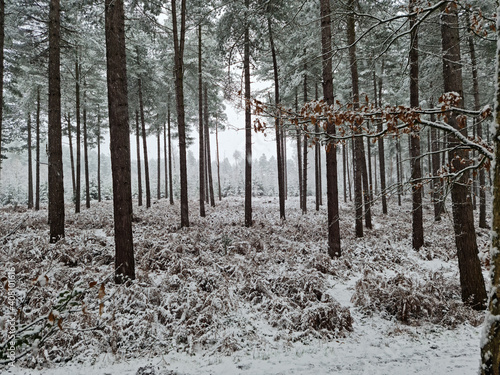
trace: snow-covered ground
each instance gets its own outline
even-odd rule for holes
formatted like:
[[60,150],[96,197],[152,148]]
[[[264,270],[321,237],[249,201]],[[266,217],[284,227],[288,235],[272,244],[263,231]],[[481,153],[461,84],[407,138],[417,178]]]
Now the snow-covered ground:
[[[354,238],[352,207],[348,205],[341,207],[342,257],[331,261],[327,256],[325,206],[315,213],[313,200],[309,200],[309,212],[301,215],[296,198],[287,200],[287,221],[280,221],[277,198],[258,198],[254,200],[254,226],[250,229],[243,226],[243,199],[229,198],[208,209],[206,218],[198,218],[195,202],[191,203],[191,228],[178,228],[178,206],[161,200],[150,209],[134,207],[134,237],[137,267],[137,281],[128,288],[115,286],[108,278],[113,272],[112,205],[105,202],[77,215],[68,212],[66,239],[55,245],[49,245],[45,213],[1,210],[0,261],[6,268],[15,267],[18,302],[24,301],[21,322],[26,324],[42,317],[40,335],[51,332],[44,343],[38,345],[26,334],[28,354],[1,373],[24,374],[168,374],[172,375],[225,374],[475,374],[479,367],[479,347],[482,313],[476,313],[461,304],[451,218],[447,216],[439,223],[434,223],[430,204],[424,207],[426,246],[418,253],[411,249],[411,221],[408,201],[401,208],[391,201],[389,216],[382,216],[376,206],[374,210],[374,229],[367,230],[363,239]],[[76,304],[69,311],[61,306],[59,292],[77,290],[86,292],[69,299]],[[481,258],[487,266],[488,231],[478,231]],[[2,308],[0,343],[5,341],[8,309]],[[52,315],[53,322],[46,324],[57,303],[61,315]],[[0,305],[5,306],[6,293],[0,295]]]

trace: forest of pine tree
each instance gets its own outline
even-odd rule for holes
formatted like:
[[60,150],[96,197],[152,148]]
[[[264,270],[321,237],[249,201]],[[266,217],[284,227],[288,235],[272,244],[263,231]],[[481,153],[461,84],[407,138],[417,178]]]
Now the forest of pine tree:
[[0,1],[0,279],[0,372],[44,374],[58,370],[82,373],[190,374],[359,373],[450,374],[463,373],[500,374],[500,133],[500,5],[494,0],[210,0]]

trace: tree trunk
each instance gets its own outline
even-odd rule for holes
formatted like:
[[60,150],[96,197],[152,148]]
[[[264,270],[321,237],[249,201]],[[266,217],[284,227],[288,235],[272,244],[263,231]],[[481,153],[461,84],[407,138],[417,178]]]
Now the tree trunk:
[[217,169],[218,187],[218,191],[219,201],[223,200],[222,199],[221,189],[220,174],[220,163],[219,150],[218,131],[218,122],[216,117],[216,124],[215,128],[216,132],[216,144],[217,164]]
[[27,129],[28,135],[27,139],[28,161],[28,203],[27,205],[29,210],[33,208],[33,183],[32,160],[32,141],[31,118],[31,114],[28,114],[27,125]]
[[184,72],[183,60],[186,26],[185,28],[186,18],[186,0],[181,0],[181,29],[179,35],[177,23],[176,0],[171,0],[174,44],[174,69],[176,89],[177,116],[179,144],[180,180],[181,222],[181,227],[189,227],[189,221],[188,197],[187,174],[186,151],[186,128],[185,121],[184,98],[183,82]]
[[343,184],[344,198],[344,202],[347,203],[347,158],[346,160],[347,153],[346,151],[347,143],[346,143],[342,145],[343,169]]
[[73,144],[72,135],[71,124],[70,113],[68,113],[66,118],[67,122],[67,126],[69,145],[70,156],[71,172],[72,181],[73,197],[75,200],[76,196],[76,187],[75,166],[74,161]]
[[[245,19],[244,46],[244,74],[245,96],[245,227],[251,227],[253,223],[252,216],[252,152],[251,133],[252,129],[251,118],[251,106],[250,102],[251,98],[250,77],[250,47],[249,26],[248,15]],[[245,5],[248,12],[250,3],[249,0],[245,0]]]
[[99,107],[98,105],[97,120],[97,175],[98,197],[98,202],[101,202],[101,131],[100,116],[100,112]]
[[138,185],[138,206],[142,206],[143,203],[142,198],[142,179],[141,166],[140,145],[140,140],[139,119],[139,114],[138,110],[135,111],[136,129],[136,139],[137,159],[137,163]]
[[[341,257],[338,194],[337,167],[336,146],[330,143],[327,147],[326,163],[327,169],[327,189],[328,233],[328,251],[330,258]],[[328,105],[334,105],[332,67],[332,53],[331,46],[332,41],[330,11],[330,4],[329,0],[321,0],[320,3],[322,58],[323,96]],[[331,122],[327,122],[327,133],[333,135],[336,133],[335,124]]]
[[49,113],[48,117],[49,169],[49,199],[48,212],[50,227],[50,243],[55,243],[65,235],[64,230],[65,211],[64,202],[63,167],[62,159],[61,128],[61,102],[60,79],[60,7],[59,0],[51,0],[49,14]]
[[[414,130],[414,134],[410,134],[410,149],[412,196],[412,245],[414,250],[419,250],[423,245],[424,241],[423,222],[421,177],[422,177],[420,157],[420,136],[419,131]],[[409,58],[410,70],[410,106],[414,108],[419,108],[419,76],[418,33],[416,16],[410,17],[410,37],[411,41]],[[415,0],[409,0],[409,9],[411,14],[414,10],[415,4]]]
[[[461,177],[452,182],[451,191],[453,217],[462,292],[462,300],[476,309],[483,309],[487,298],[478,252],[472,207],[469,187],[467,183],[469,176],[469,172],[463,172]],[[456,92],[463,98],[461,62],[459,36],[458,9],[457,4],[442,5],[441,22],[442,45],[443,55],[443,75],[445,92]],[[448,153],[450,166],[454,172],[461,172],[469,163],[468,152],[464,150],[457,150]],[[451,113],[448,119],[450,125],[466,134],[466,127],[457,118],[456,113]],[[455,136],[449,133],[448,137],[450,150],[459,143]],[[460,100],[459,107],[463,106],[464,101]],[[465,165],[461,163],[465,160]]]
[[157,200],[159,201],[161,198],[161,129],[159,124],[158,123],[157,136]]
[[397,186],[398,202],[398,206],[402,205],[401,199],[402,191],[402,186],[401,165],[401,150],[400,141],[399,137],[397,138],[396,139],[396,161],[397,181]]
[[277,155],[278,186],[279,198],[280,219],[285,219],[285,198],[284,177],[283,150],[281,130],[280,105],[279,79],[277,59],[273,36],[270,17],[268,19],[268,27],[270,42],[273,64],[275,100],[276,111],[275,126],[276,145]]
[[[298,174],[299,196],[299,205],[301,210],[303,210],[303,178],[302,171],[303,173],[302,160],[302,147],[300,127],[297,123],[296,127],[297,149],[297,164]],[[297,89],[295,89],[295,110],[298,114],[298,96]]]
[[4,0],[0,0],[0,174],[2,167],[2,149],[3,143],[2,139],[3,129],[3,97],[4,75],[4,50],[5,28],[5,4]]
[[165,199],[167,199],[169,195],[168,196],[169,191],[168,186],[168,158],[167,139],[167,135],[166,122],[164,122],[163,129],[163,138],[164,158],[164,168],[165,184],[164,189],[165,187]]
[[198,113],[199,117],[199,187],[199,194],[200,214],[201,218],[206,216],[205,211],[205,160],[204,137],[203,110],[203,96],[202,73],[202,34],[201,23],[198,27],[198,97],[198,101],[199,109]]
[[77,50],[75,61],[75,79],[76,115],[76,121],[77,125],[76,130],[76,139],[75,143],[76,151],[76,177],[75,181],[76,185],[75,194],[75,213],[79,213],[81,205],[81,146],[80,148],[81,140],[81,129],[80,106],[80,70],[78,52]]
[[[434,209],[434,221],[440,221],[444,206],[443,203],[443,185],[439,176],[439,170],[441,166],[439,150],[440,150],[439,143],[437,137],[438,132],[435,128],[431,127],[430,131],[431,143],[431,150],[432,154],[431,159],[432,169],[433,185],[433,189],[432,198]],[[430,107],[433,108],[434,106],[433,99],[431,96],[430,103]],[[435,115],[431,114],[430,119],[433,123],[435,120]]]
[[40,90],[38,86],[37,91],[37,99],[36,122],[36,164],[35,171],[36,178],[35,199],[35,210],[39,211],[40,207],[40,150],[40,104],[41,106],[40,99]]
[[[481,370],[482,375],[500,375],[500,250],[500,212],[500,103],[500,75],[498,71],[500,66],[500,45],[497,45],[496,68],[497,68],[496,85],[494,136],[495,157],[493,171],[494,180],[493,189],[492,221],[491,263],[490,273],[491,287],[489,293],[488,306],[483,333],[481,352],[482,363]],[[497,39],[500,40],[500,29],[497,27]],[[496,13],[500,15],[500,5]]]
[[[150,183],[149,166],[149,162],[147,146],[147,140],[144,109],[143,103],[142,86],[142,80],[140,77],[138,80],[139,102],[140,117],[141,123],[141,128],[143,145],[144,167],[145,180],[146,196],[146,207],[149,208],[151,207],[151,194]],[[137,58],[139,59],[138,54],[137,52]],[[139,60],[138,63],[139,66]]]
[[205,146],[206,154],[206,160],[208,177],[209,189],[209,193],[210,203],[211,207],[215,207],[215,202],[213,181],[212,166],[211,156],[210,139],[209,125],[208,104],[208,90],[206,82],[204,88],[204,124],[205,140],[206,148]]
[[[305,213],[307,212],[307,176],[308,162],[307,158],[308,154],[307,125],[304,125],[303,146],[303,181],[302,185],[303,193],[302,200],[303,198],[302,207],[302,212]],[[307,84],[307,64],[304,64],[304,71],[303,88],[304,92],[303,93],[303,100],[305,104],[308,101]]]
[[[86,97],[86,93],[84,89],[84,99],[83,118],[83,122],[84,154],[84,169],[85,175],[86,197],[86,209],[90,208],[90,181],[89,174],[88,151],[88,141],[87,124]],[[84,81],[84,88],[85,86],[85,79]]]
[[135,267],[132,230],[132,204],[131,185],[129,124],[127,86],[125,34],[123,0],[105,0],[105,17],[107,72],[108,103],[109,113],[110,145],[113,186],[114,227],[115,233],[115,283],[122,283],[128,279],[135,279]]
[[167,117],[168,139],[168,156],[169,184],[169,192],[170,190],[169,201],[172,206],[174,204],[173,195],[173,177],[172,160],[172,156],[171,133],[171,115],[170,104],[171,100],[170,99],[170,95],[168,96],[167,113]]
[[[363,189],[362,185],[363,169],[363,159],[362,155],[364,151],[363,139],[359,137],[353,137],[353,153],[354,175],[355,214],[355,227],[356,237],[363,237],[363,225],[362,221],[363,217]],[[347,20],[347,37],[349,46],[349,56],[351,73],[352,87],[353,107],[355,110],[359,109],[358,71],[357,66],[355,40],[354,0],[349,0],[349,12]],[[359,132],[358,127],[362,124],[353,124],[355,133]]]
[[[378,139],[379,166],[380,174],[380,184],[382,200],[382,210],[383,214],[387,214],[388,210],[387,209],[386,186],[385,155],[384,140],[383,136]],[[383,79],[382,77],[384,69],[384,61],[382,61],[381,73],[378,80],[378,88],[379,92],[378,99],[378,107],[381,108],[382,106],[382,89]],[[383,126],[382,121],[377,121],[377,131],[381,133]]]

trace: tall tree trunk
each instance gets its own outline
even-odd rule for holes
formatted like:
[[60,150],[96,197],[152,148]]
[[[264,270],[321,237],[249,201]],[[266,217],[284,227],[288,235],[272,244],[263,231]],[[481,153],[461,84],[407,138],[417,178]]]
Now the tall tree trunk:
[[40,105],[41,107],[40,98],[40,89],[38,86],[37,91],[37,99],[36,122],[36,164],[35,171],[36,178],[35,199],[35,210],[39,211],[40,207],[40,149]]
[[140,145],[140,139],[139,118],[139,111],[137,110],[135,111],[136,129],[136,139],[137,159],[137,163],[138,185],[138,206],[142,206],[143,203],[142,198],[142,179],[141,166]]
[[[319,198],[319,206],[323,205],[322,180],[322,171],[321,164],[322,166],[321,157],[321,148],[319,144],[318,146],[317,154],[318,162],[318,178]],[[318,84],[316,80],[315,85],[315,98],[316,102],[319,98],[318,93]],[[319,129],[319,124],[317,124],[318,126],[318,131]]]
[[[338,191],[336,146],[330,143],[327,147],[326,163],[327,167],[327,189],[328,233],[328,249],[329,257],[341,257],[339,214]],[[322,58],[323,96],[328,105],[334,105],[332,67],[332,51],[331,46],[332,41],[330,11],[330,4],[329,0],[321,0],[320,3]],[[331,122],[327,122],[327,133],[334,136],[336,132],[335,124]]]
[[[252,216],[252,152],[251,133],[252,129],[251,118],[251,106],[250,102],[251,98],[250,75],[250,47],[249,26],[248,13],[245,17],[244,46],[244,74],[245,96],[245,227],[251,227],[253,223]],[[245,6],[247,11],[249,11],[250,0],[245,0]]]
[[[83,118],[83,122],[84,154],[84,171],[85,175],[86,197],[86,209],[90,208],[90,180],[89,173],[88,150],[88,142],[87,121],[86,98],[86,92],[84,89],[84,99]],[[85,86],[85,79],[84,81],[84,88]]]
[[121,283],[129,279],[135,279],[135,267],[132,230],[132,202],[131,185],[129,124],[127,86],[125,35],[123,0],[105,0],[105,19],[108,99],[110,137],[110,145],[113,187],[114,226],[115,234],[115,283]]
[[98,202],[101,202],[101,133],[100,112],[99,107],[98,105],[97,114],[97,176],[98,198]]
[[[303,198],[302,207],[302,212],[305,213],[307,212],[307,178],[308,162],[307,158],[308,154],[307,125],[304,125],[303,146],[303,181],[302,185],[303,193],[302,200]],[[305,104],[308,101],[307,82],[307,64],[304,64],[304,72],[305,70],[303,81],[303,100]]]
[[215,128],[216,132],[216,145],[217,165],[217,169],[218,189],[218,193],[219,201],[223,200],[222,199],[221,189],[220,174],[220,161],[219,150],[218,131],[218,120],[216,116],[216,124]]
[[81,204],[81,141],[81,129],[80,106],[80,71],[78,51],[77,50],[75,61],[75,79],[76,115],[76,121],[77,125],[76,130],[76,139],[75,143],[76,151],[76,176],[75,183],[76,181],[75,198],[75,213],[79,213]]
[[[412,243],[413,249],[418,250],[423,246],[424,240],[423,223],[422,200],[422,183],[420,180],[422,176],[420,157],[420,132],[414,131],[417,134],[410,134],[410,149],[412,196]],[[420,105],[419,100],[419,74],[418,35],[417,20],[415,15],[410,18],[410,37],[411,41],[409,58],[410,70],[410,106],[417,109]],[[410,13],[413,13],[416,4],[414,0],[409,0],[409,7]]]
[[401,199],[402,191],[402,185],[401,166],[402,162],[401,161],[401,150],[400,141],[399,137],[397,138],[396,139],[396,162],[397,182],[398,206],[402,205]]
[[172,206],[174,204],[173,193],[173,176],[172,161],[171,126],[171,112],[170,105],[171,101],[170,99],[170,95],[168,96],[167,111],[167,118],[168,140],[168,159],[169,181],[169,189],[170,193],[169,198],[169,202]]
[[70,113],[68,113],[66,118],[67,122],[67,127],[69,144],[70,158],[71,170],[73,198],[75,199],[76,197],[76,187],[75,166],[74,160],[73,145],[71,125]]
[[159,124],[158,123],[157,136],[157,200],[161,200],[161,129]]
[[[298,176],[299,194],[299,205],[301,210],[303,210],[303,178],[302,171],[303,173],[302,160],[302,145],[300,127],[297,123],[296,127],[297,161]],[[298,93],[296,88],[295,90],[295,110],[298,114]]]
[[28,205],[27,203],[28,209],[33,209],[33,182],[32,159],[32,141],[31,118],[31,114],[28,114],[27,125],[27,129],[28,135],[27,139],[28,161]]
[[[355,227],[356,237],[363,237],[363,225],[362,221],[363,217],[363,189],[362,185],[363,171],[363,159],[364,147],[362,138],[358,137],[353,137],[353,153],[354,175],[355,214]],[[349,0],[349,12],[347,20],[347,35],[349,47],[349,56],[351,73],[352,87],[353,107],[355,110],[359,109],[358,71],[357,66],[355,40],[354,0]],[[355,133],[359,132],[358,128],[362,124],[353,124]]]
[[371,201],[370,186],[368,182],[368,174],[366,156],[363,138],[360,138],[361,154],[362,179],[363,193],[365,213],[364,218],[365,216],[365,224],[367,229],[372,229],[371,208]]
[[[146,130],[144,109],[144,105],[142,91],[142,80],[140,77],[138,80],[139,102],[140,117],[141,123],[141,128],[143,145],[144,167],[145,182],[146,194],[146,207],[149,208],[151,207],[151,194],[150,183],[149,166],[149,162],[147,146],[147,139]],[[139,64],[139,59],[138,48],[137,52],[138,66]]]
[[206,160],[208,177],[209,189],[209,193],[210,203],[211,207],[215,207],[215,202],[213,181],[212,166],[211,154],[210,141],[209,122],[208,107],[208,90],[206,82],[204,85],[204,126],[205,138],[206,148],[205,146],[206,154]]
[[[453,182],[451,188],[452,206],[455,235],[459,265],[462,294],[462,300],[476,309],[484,309],[487,296],[479,259],[469,186],[466,185],[469,178],[469,172],[463,172],[461,177]],[[443,58],[444,92],[456,92],[463,98],[461,59],[460,51],[458,13],[458,7],[456,3],[442,6],[441,21],[441,27]],[[453,171],[459,172],[463,170],[469,162],[467,150],[456,150],[449,153],[449,163]],[[451,113],[448,119],[450,125],[466,134],[466,127],[458,121],[456,113]],[[449,133],[448,137],[450,150],[459,143],[455,136]],[[460,100],[459,107],[463,106],[464,101]],[[464,160],[466,165],[462,164]]]
[[50,243],[55,243],[65,235],[64,228],[65,215],[64,198],[63,169],[62,157],[61,130],[61,102],[60,79],[60,5],[59,0],[50,0],[49,21],[49,106],[48,124],[49,130],[48,134],[49,152],[49,179],[49,199],[48,212],[50,227]]
[[[380,171],[380,183],[382,199],[382,210],[383,214],[387,214],[386,182],[385,151],[384,142],[384,138],[380,137],[378,140],[379,167]],[[379,92],[378,99],[378,107],[381,108],[382,106],[382,89],[383,79],[382,77],[384,69],[384,60],[382,62],[381,72],[378,81],[378,88]],[[377,121],[377,130],[381,133],[383,126],[382,121]]]
[[168,196],[169,191],[168,186],[168,156],[167,139],[167,135],[166,122],[164,122],[163,127],[163,138],[164,158],[164,169],[165,187],[164,185],[165,191],[165,199],[167,199],[169,195]]
[[285,219],[285,196],[284,177],[283,148],[282,142],[283,140],[281,133],[281,127],[280,108],[279,110],[280,103],[279,80],[277,59],[273,36],[271,22],[271,20],[268,16],[268,27],[270,42],[273,64],[275,100],[276,111],[275,124],[276,147],[277,153],[278,188],[279,196],[280,219]]
[[[488,308],[485,319],[481,351],[482,366],[481,364],[481,375],[500,375],[500,250],[500,211],[500,72],[500,45],[497,45],[496,62],[496,78],[495,87],[496,91],[495,104],[494,140],[495,156],[493,171],[494,180],[493,189],[492,222],[491,262],[490,273],[491,287],[489,291]],[[500,28],[497,28],[497,40],[500,40]],[[500,5],[497,9],[497,15],[500,14]]]
[[[443,186],[441,180],[439,176],[439,170],[441,166],[440,160],[440,156],[439,152],[440,148],[439,143],[437,137],[438,132],[436,128],[431,127],[430,131],[431,143],[431,150],[432,154],[431,159],[432,166],[433,188],[432,198],[434,209],[434,221],[440,221],[444,206],[443,203]],[[433,108],[434,106],[433,99],[431,96],[430,103],[430,107]],[[435,120],[435,115],[432,113],[430,119],[433,123]]]
[[346,160],[347,153],[346,151],[347,143],[346,143],[342,145],[343,166],[343,183],[344,199],[345,204],[347,201],[347,158]]
[[[3,140],[2,136],[3,132],[3,97],[4,75],[4,50],[5,28],[5,4],[4,0],[0,0],[0,173],[1,175],[2,163],[2,152]],[[0,181],[1,184],[1,178]]]
[[[315,197],[316,211],[319,211],[320,205],[322,204],[321,199],[322,201],[321,182],[321,146],[319,141],[317,141],[314,146],[315,154]],[[315,81],[315,100],[318,100],[318,85]],[[320,130],[319,129],[319,125],[316,121],[314,130],[316,135],[318,135]],[[345,194],[345,181],[344,183],[344,196]],[[344,178],[345,180],[345,173]]]
[[[480,102],[479,87],[478,74],[477,61],[474,42],[472,35],[470,33],[468,37],[469,50],[471,57],[473,85],[474,101],[474,110],[479,111],[480,109]],[[486,213],[485,174],[484,168],[480,168],[479,173],[479,228],[489,228],[486,219]],[[475,129],[479,138],[482,138],[482,126],[481,122],[475,120]],[[469,26],[470,21],[468,21],[468,28]]]
[[183,82],[184,72],[183,60],[186,26],[186,0],[181,0],[181,27],[179,35],[177,23],[176,0],[171,0],[174,46],[174,70],[176,89],[177,119],[179,143],[180,181],[181,221],[181,227],[189,227],[189,221],[188,198],[187,173],[186,152],[186,128],[185,121],[184,98]]
[[201,23],[198,27],[198,97],[198,101],[199,109],[198,113],[199,121],[199,191],[200,217],[206,217],[205,210],[205,160],[204,137],[203,110],[203,96],[202,73],[202,34]]

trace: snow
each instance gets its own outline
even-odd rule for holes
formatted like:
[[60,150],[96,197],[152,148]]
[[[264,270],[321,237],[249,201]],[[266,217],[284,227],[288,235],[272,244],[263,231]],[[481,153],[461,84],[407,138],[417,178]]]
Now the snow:
[[[97,298],[99,284],[113,273],[113,244],[110,202],[95,205],[78,215],[68,213],[67,238],[54,246],[45,245],[47,230],[45,212],[14,213],[0,210],[0,218],[5,225],[0,234],[14,226],[23,215],[28,215],[27,222],[11,240],[13,244],[8,254],[0,250],[0,260],[9,268],[15,266],[19,290],[29,290],[35,274],[50,276],[44,285],[35,284],[35,292],[45,297],[42,308],[47,308],[68,285],[85,290],[90,280],[99,283],[84,296],[87,313],[78,312],[66,315],[60,309],[57,316],[64,316],[64,331],[56,333],[39,351],[2,370],[6,374],[60,375],[73,374],[159,374],[182,375],[211,374],[439,374],[476,373],[479,367],[482,314],[462,306],[459,298],[458,271],[452,224],[446,214],[441,222],[434,223],[430,204],[424,203],[426,245],[418,253],[411,249],[410,199],[405,199],[402,210],[390,199],[388,217],[381,216],[378,205],[373,208],[374,228],[361,239],[356,239],[352,228],[353,212],[351,205],[341,205],[342,257],[331,260],[326,254],[326,207],[301,215],[296,197],[287,200],[287,221],[280,220],[277,199],[253,198],[255,227],[248,229],[243,226],[243,198],[226,198],[213,209],[207,206],[207,218],[197,218],[196,204],[192,201],[191,228],[178,229],[178,207],[161,201],[148,210],[134,206],[134,236],[138,279],[129,289],[106,282],[104,299]],[[390,305],[383,293],[365,297],[374,304],[360,305],[359,290],[378,279],[382,288],[396,288],[415,303],[434,301],[448,310],[442,320],[423,310],[417,311],[405,323],[379,303]],[[346,310],[352,318],[352,329],[340,329],[345,321],[315,327],[304,325],[312,315],[324,313],[345,314]],[[487,263],[487,242],[479,241],[481,260]],[[414,282],[414,290],[403,290],[405,284],[392,285],[398,279]],[[44,313],[33,305],[31,315],[35,319]],[[433,285],[436,294],[427,295],[427,289],[418,285]],[[482,238],[487,238],[488,231],[478,229]],[[43,251],[29,253],[34,244]],[[98,312],[101,301],[105,305],[102,315]],[[102,330],[92,331],[92,326],[103,325]],[[380,291],[396,298],[389,289]]]

